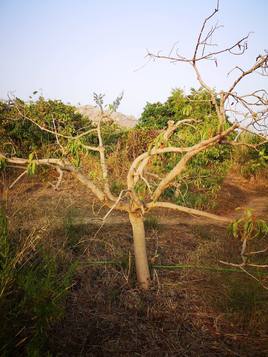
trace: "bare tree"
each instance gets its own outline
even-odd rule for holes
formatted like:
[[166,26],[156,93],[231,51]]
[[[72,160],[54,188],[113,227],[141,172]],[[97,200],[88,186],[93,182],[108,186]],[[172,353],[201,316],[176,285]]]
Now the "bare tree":
[[[236,68],[240,73],[236,79],[227,90],[216,93],[204,80],[199,69],[199,63],[206,61],[211,61],[212,65],[217,65],[218,57],[225,53],[236,55],[242,55],[247,49],[248,35],[228,47],[215,51],[211,51],[211,40],[217,28],[217,24],[208,29],[209,22],[219,10],[218,3],[216,9],[204,20],[195,45],[192,57],[188,58],[172,50],[167,56],[149,52],[148,56],[152,59],[165,59],[173,62],[190,64],[200,84],[210,95],[210,100],[216,111],[218,123],[217,131],[209,138],[189,147],[170,146],[170,140],[174,133],[185,125],[195,125],[200,122],[199,118],[187,118],[177,122],[169,121],[167,127],[161,133],[161,146],[159,141],[147,151],[136,157],[129,168],[126,180],[126,187],[117,197],[112,193],[106,157],[106,151],[101,132],[101,127],[105,118],[110,115],[103,108],[103,95],[95,96],[95,100],[100,109],[99,119],[96,128],[88,130],[84,130],[75,136],[66,135],[57,130],[56,119],[52,128],[48,128],[26,116],[17,104],[17,110],[20,117],[30,121],[42,130],[54,135],[62,154],[61,158],[55,158],[29,159],[7,156],[4,152],[0,153],[0,159],[5,161],[7,165],[17,166],[26,165],[45,165],[57,169],[59,173],[58,185],[62,177],[62,172],[67,171],[90,190],[100,202],[110,208],[109,212],[114,209],[127,212],[132,226],[137,279],[141,288],[148,289],[150,282],[150,275],[146,249],[144,222],[145,215],[150,211],[157,208],[166,208],[223,222],[228,224],[231,219],[202,211],[160,200],[163,193],[176,179],[182,175],[191,159],[200,153],[218,145],[238,145],[241,130],[259,130],[258,135],[262,137],[263,142],[267,142],[267,133],[261,129],[266,126],[267,116],[267,92],[263,89],[258,89],[248,94],[240,95],[237,91],[238,84],[253,73],[258,73],[267,76],[268,54],[259,55],[249,69]],[[98,182],[91,179],[82,166],[77,168],[71,161],[65,146],[70,142],[78,142],[82,150],[89,152],[97,152],[103,178]],[[178,155],[180,161],[163,177],[159,178],[157,185],[152,186],[147,172],[150,171],[150,159],[172,152]],[[96,146],[84,144],[81,139],[93,133],[97,136],[98,142]],[[148,196],[145,201],[140,197],[137,187],[140,182],[145,183],[148,189]],[[234,117],[233,123],[227,127],[225,123],[232,113]],[[121,100],[117,100],[110,109],[115,109]],[[233,132],[237,133],[235,142],[231,137]]]

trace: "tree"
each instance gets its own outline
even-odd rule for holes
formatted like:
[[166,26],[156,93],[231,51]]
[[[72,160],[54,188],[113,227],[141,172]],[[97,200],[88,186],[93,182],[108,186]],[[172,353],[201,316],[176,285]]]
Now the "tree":
[[[86,126],[92,128],[94,127],[87,119],[77,112],[75,107],[65,104],[59,100],[46,100],[41,96],[35,101],[31,95],[30,101],[26,103],[18,98],[13,98],[6,102],[0,102],[0,119],[1,133],[0,142],[2,145],[8,143],[4,150],[10,154],[23,155],[28,153],[34,151],[43,155],[49,154],[48,151],[58,151],[56,136],[54,134],[54,123],[59,128],[62,134],[73,135],[79,130]],[[39,126],[52,128],[52,132],[41,130]],[[35,90],[34,95],[39,94]]]
[[182,89],[173,89],[170,95],[165,103],[147,103],[143,111],[139,120],[138,127],[143,128],[153,128],[162,129],[167,126],[169,120],[173,120],[177,121],[189,117],[197,117],[203,121],[208,115],[210,119],[216,115],[215,107],[212,105],[209,92],[205,89],[201,87],[199,90],[191,89],[190,94],[186,95]]
[[[210,41],[218,26],[213,26],[207,31],[208,23],[219,10],[218,4],[216,9],[204,20],[191,58],[187,58],[177,53],[164,56],[157,54],[147,53],[151,59],[166,59],[173,62],[190,64],[202,88],[208,93],[209,97],[199,99],[199,106],[211,105],[216,115],[215,127],[195,144],[178,146],[171,144],[174,133],[186,126],[193,126],[202,125],[202,118],[191,116],[186,113],[178,121],[168,120],[166,128],[162,130],[146,151],[136,157],[131,164],[127,174],[125,188],[116,196],[112,191],[106,157],[106,149],[102,134],[102,126],[112,110],[116,110],[121,98],[115,101],[105,112],[104,95],[95,95],[95,101],[100,110],[99,118],[96,128],[85,128],[78,132],[65,132],[57,123],[57,118],[49,124],[44,125],[38,120],[26,115],[20,102],[14,101],[13,103],[21,120],[26,120],[35,125],[44,132],[53,135],[59,148],[58,154],[41,158],[37,158],[32,155],[25,158],[6,153],[3,146],[0,158],[3,166],[10,166],[27,165],[30,172],[34,171],[37,166],[44,165],[57,169],[61,175],[65,170],[69,172],[84,185],[105,205],[110,208],[106,216],[114,209],[121,210],[127,212],[132,226],[137,279],[142,289],[148,289],[150,282],[150,275],[146,249],[144,222],[144,216],[150,211],[156,208],[166,208],[228,223],[230,219],[202,211],[178,205],[162,200],[163,194],[177,177],[182,175],[190,161],[210,148],[226,145],[240,145],[239,140],[241,131],[250,131],[252,126],[257,130],[261,130],[267,119],[267,92],[263,89],[258,89],[248,94],[237,94],[238,84],[255,72],[267,76],[268,54],[260,55],[250,68],[246,70],[236,67],[240,73],[227,90],[216,93],[204,80],[199,69],[199,63],[209,60],[213,65],[217,64],[218,58],[221,54],[226,53],[241,55],[247,50],[248,35],[238,41],[227,48],[215,51],[210,51]],[[162,176],[155,177],[154,169],[155,160],[168,157],[175,154],[177,158],[175,165]],[[86,157],[92,151],[99,164],[101,171],[101,178],[97,178],[92,173],[88,173],[82,164]],[[259,147],[267,140],[267,133],[257,132],[262,141]],[[97,145],[92,144],[86,138],[96,136]],[[235,118],[230,126],[227,116]],[[245,122],[241,121],[243,117]]]
[[174,107],[173,109],[168,102],[163,104],[159,102],[155,103],[148,103],[148,101],[139,120],[138,127],[141,128],[153,128],[160,129],[165,128],[169,120],[171,120],[175,115]]

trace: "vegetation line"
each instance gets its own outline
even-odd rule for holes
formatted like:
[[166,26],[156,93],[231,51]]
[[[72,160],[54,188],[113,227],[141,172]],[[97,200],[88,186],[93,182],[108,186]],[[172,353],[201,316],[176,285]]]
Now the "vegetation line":
[[103,265],[107,264],[109,265],[116,264],[120,264],[120,262],[118,261],[109,261],[104,260],[102,261],[88,261],[87,260],[86,265]]
[[[193,269],[206,270],[216,272],[227,272],[225,273],[234,272],[243,273],[243,271],[239,269],[231,268],[209,267],[211,266],[200,266],[181,264],[175,264],[173,265],[151,265],[152,268],[157,269],[167,269],[171,270],[176,269]],[[118,261],[108,261],[102,260],[104,261],[87,261],[86,264],[91,265],[118,265],[122,265],[122,262]],[[268,273],[267,273],[260,271],[257,273],[260,275],[268,275]]]
[[[231,268],[221,268],[206,266],[200,266],[188,265],[180,264],[176,264],[174,265],[152,265],[153,268],[158,269],[171,269],[169,270],[176,269],[193,269],[206,270],[216,272],[226,272],[226,273],[230,272],[234,272],[243,273],[243,271],[239,269]],[[268,275],[268,273],[262,272],[258,272],[258,274],[263,275]]]

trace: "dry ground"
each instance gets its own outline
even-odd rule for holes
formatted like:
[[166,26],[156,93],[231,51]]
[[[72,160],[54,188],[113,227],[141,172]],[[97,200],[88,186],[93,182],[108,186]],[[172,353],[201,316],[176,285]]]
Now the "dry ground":
[[[239,243],[228,237],[225,227],[219,226],[195,217],[160,210],[146,220],[148,252],[152,270],[153,282],[151,290],[145,293],[136,289],[131,234],[131,228],[125,215],[114,210],[101,230],[99,217],[103,217],[107,210],[96,203],[91,195],[74,181],[66,177],[60,190],[56,192],[48,185],[35,178],[25,178],[7,193],[7,210],[11,230],[19,231],[24,234],[35,229],[42,232],[43,237],[50,246],[66,259],[78,259],[80,264],[67,302],[65,318],[50,330],[49,348],[55,356],[236,356],[268,356],[268,295],[261,285],[243,273],[218,270],[224,268],[218,263],[219,259],[239,261]],[[238,214],[234,209],[238,206],[254,208],[257,216],[268,220],[268,185],[264,182],[249,182],[233,175],[225,181],[215,212],[234,217]],[[166,266],[183,264],[184,268],[170,269]],[[268,284],[267,276],[257,276],[262,282]]]

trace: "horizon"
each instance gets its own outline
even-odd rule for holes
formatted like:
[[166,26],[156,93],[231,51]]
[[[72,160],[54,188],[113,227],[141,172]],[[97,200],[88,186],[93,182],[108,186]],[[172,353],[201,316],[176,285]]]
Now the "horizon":
[[[110,103],[124,90],[124,97],[118,111],[138,118],[147,102],[164,102],[174,88],[182,88],[187,94],[191,87],[198,89],[199,85],[190,66],[182,63],[174,65],[166,61],[154,61],[147,63],[145,57],[147,49],[154,52],[168,53],[177,40],[180,53],[190,56],[193,51],[196,39],[203,21],[215,7],[217,1],[207,0],[197,4],[194,0],[189,0],[186,5],[179,1],[162,2],[149,0],[145,1],[129,2],[119,0],[113,3],[103,0],[96,3],[81,0],[77,1],[50,0],[40,3],[30,0],[26,3],[18,0],[3,0],[0,4],[0,22],[2,55],[0,59],[0,74],[2,81],[0,97],[5,99],[10,91],[26,101],[35,90],[41,91],[44,97],[50,99],[58,99],[73,105],[93,105],[93,92],[106,94],[106,103]],[[220,10],[215,19],[225,27],[219,29],[214,38],[220,48],[233,43],[252,31],[248,42],[249,47],[244,56],[224,56],[219,59],[217,69],[214,63],[209,62],[200,66],[205,80],[209,85],[217,90],[228,88],[228,82],[232,81],[239,73],[233,71],[227,79],[226,74],[238,64],[245,69],[255,61],[256,57],[267,49],[268,29],[265,22],[268,9],[268,2],[261,0],[254,4],[250,1],[236,1],[234,5],[230,0],[220,2]],[[239,88],[244,92],[262,87],[262,76],[256,76]]]

